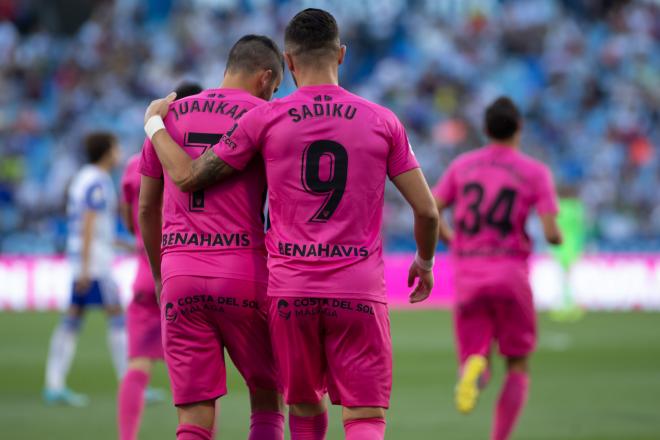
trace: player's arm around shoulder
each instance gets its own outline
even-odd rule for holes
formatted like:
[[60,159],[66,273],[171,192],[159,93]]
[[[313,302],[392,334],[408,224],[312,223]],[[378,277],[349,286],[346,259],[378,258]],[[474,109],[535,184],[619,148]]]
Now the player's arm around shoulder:
[[177,187],[183,192],[193,192],[207,187],[226,179],[235,171],[211,150],[207,150],[202,156],[193,160],[169,134],[163,122],[163,118],[167,115],[171,103],[176,97],[176,93],[172,93],[165,98],[153,101],[149,106],[145,114],[145,130],[152,143],[160,161],[163,167]]
[[423,301],[429,296],[434,284],[433,270],[435,249],[437,244],[438,234],[439,216],[434,199],[424,176],[420,168],[415,168],[393,177],[392,181],[411,207],[414,214],[414,234],[417,247],[417,254],[410,268],[408,282],[409,287],[413,286],[415,279],[420,279],[410,297],[411,303]]

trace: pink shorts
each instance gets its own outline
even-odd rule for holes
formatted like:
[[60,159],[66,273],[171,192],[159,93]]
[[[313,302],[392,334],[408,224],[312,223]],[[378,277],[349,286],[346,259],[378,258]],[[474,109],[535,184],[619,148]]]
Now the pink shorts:
[[175,406],[215,399],[227,393],[224,353],[225,348],[250,389],[280,389],[269,337],[265,301],[266,285],[248,281],[218,278],[185,276],[174,276],[164,281],[161,302],[163,324],[162,333],[165,357],[172,386]]
[[161,339],[161,323],[160,310],[156,301],[155,292],[146,292],[136,291],[133,298],[126,311],[128,342],[128,353],[129,359],[144,357],[154,359],[163,359],[163,347]]
[[349,407],[367,406],[388,408],[392,383],[392,351],[387,304],[364,300],[324,299],[297,297],[271,297],[269,320],[275,355],[284,389],[285,399],[288,404],[318,403],[327,391],[333,404]]
[[536,316],[533,303],[533,297],[526,270],[511,267],[506,270],[505,276],[482,277],[472,276],[462,276],[458,272],[455,279],[457,295],[457,301],[455,306],[454,323],[461,366],[468,356],[475,354],[489,355],[493,342],[498,341],[500,354],[507,357],[519,357],[528,355],[534,350],[536,343]]

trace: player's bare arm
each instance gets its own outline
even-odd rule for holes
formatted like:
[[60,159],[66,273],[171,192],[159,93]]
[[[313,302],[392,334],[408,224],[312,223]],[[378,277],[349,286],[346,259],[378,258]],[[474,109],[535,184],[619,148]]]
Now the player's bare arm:
[[403,173],[396,177],[392,181],[411,207],[415,216],[414,229],[414,234],[417,245],[419,261],[415,259],[412,264],[409,273],[408,284],[411,288],[416,278],[420,280],[409,298],[412,303],[423,301],[429,296],[434,284],[434,279],[432,269],[432,262],[429,267],[425,262],[433,261],[438,238],[439,215],[434,198],[423,174],[419,168]]
[[547,242],[553,245],[560,245],[563,240],[559,227],[557,223],[557,218],[556,214],[544,214],[540,216],[542,225],[545,238]]
[[193,192],[208,187],[225,179],[235,171],[210,150],[206,151],[203,155],[194,160],[174,141],[162,124],[162,120],[169,110],[169,105],[176,97],[176,93],[171,93],[168,97],[153,101],[148,108],[145,114],[145,128],[153,117],[161,117],[161,129],[154,132],[151,141],[163,167],[177,187],[183,192]]
[[441,198],[436,198],[436,205],[438,210],[439,218],[439,223],[438,232],[439,240],[443,242],[445,245],[449,245],[453,241],[454,233],[452,229],[449,225],[444,216],[444,211],[449,207]]
[[97,215],[96,211],[88,209],[83,213],[81,233],[82,242],[81,257],[81,272],[78,279],[75,282],[75,288],[76,292],[81,293],[86,292],[89,288],[91,281],[89,268],[91,255],[91,248]]
[[157,300],[160,300],[161,278],[161,242],[162,220],[162,208],[163,180],[149,177],[142,175],[139,198],[138,221],[142,235],[143,241],[156,287]]
[[123,222],[125,226],[130,233],[134,235],[135,233],[135,226],[133,222],[132,208],[130,204],[125,202],[121,202],[119,208],[120,215]]

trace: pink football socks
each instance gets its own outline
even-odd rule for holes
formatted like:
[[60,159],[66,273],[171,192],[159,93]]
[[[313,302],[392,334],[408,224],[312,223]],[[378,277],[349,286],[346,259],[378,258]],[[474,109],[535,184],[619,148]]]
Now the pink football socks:
[[264,412],[256,412],[251,415],[250,431],[248,440],[284,440],[284,418],[283,414],[276,412],[262,411]]
[[506,377],[503,387],[498,400],[495,412],[495,420],[491,436],[491,440],[507,440],[512,432],[518,418],[526,402],[529,388],[529,378],[527,373],[519,372],[509,372]]
[[385,436],[386,422],[384,418],[369,418],[365,419],[357,419],[344,422],[344,427],[346,436],[346,440],[383,440]]
[[325,413],[311,417],[301,417],[290,414],[289,417],[289,425],[291,433],[291,440],[324,440],[326,435],[328,424],[328,415],[326,411]]
[[213,436],[213,431],[204,428],[199,426],[187,424],[180,424],[176,432],[177,440],[212,440]]
[[144,406],[144,398],[145,390],[149,382],[149,375],[141,370],[133,369],[127,371],[122,380],[120,385],[118,397],[118,410],[119,436],[120,440],[133,440],[137,439],[141,417]]

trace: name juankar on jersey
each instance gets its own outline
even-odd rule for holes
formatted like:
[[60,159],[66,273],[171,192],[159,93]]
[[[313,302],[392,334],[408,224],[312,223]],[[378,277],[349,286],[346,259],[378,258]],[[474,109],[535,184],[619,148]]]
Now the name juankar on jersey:
[[233,120],[238,120],[249,110],[236,104],[231,104],[225,101],[209,100],[201,100],[195,99],[193,100],[187,100],[173,103],[170,107],[170,111],[174,114],[177,121],[179,120],[180,116],[190,113],[199,113],[220,114],[231,117]]
[[361,257],[365,258],[369,256],[369,250],[365,247],[358,247],[350,245],[345,245],[321,243],[300,244],[296,243],[278,242],[278,249],[280,254],[291,257],[324,257],[328,258],[339,257]]
[[244,232],[238,233],[205,233],[183,232],[174,232],[162,234],[161,247],[176,246],[188,246],[211,247],[249,247],[251,243],[249,234]]

